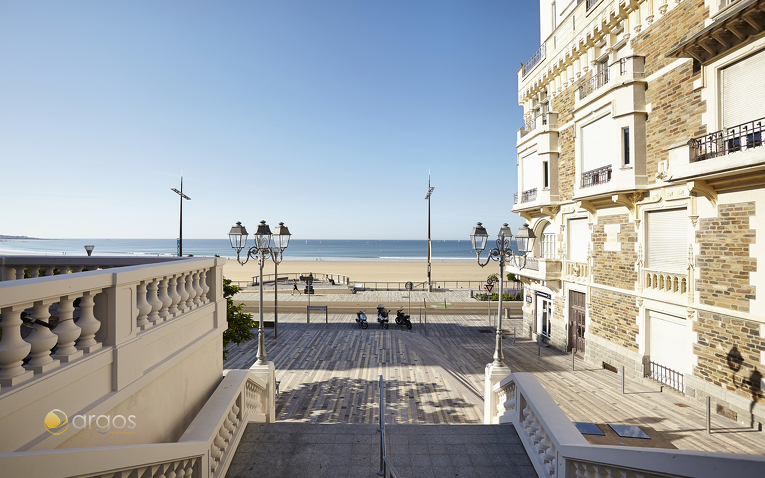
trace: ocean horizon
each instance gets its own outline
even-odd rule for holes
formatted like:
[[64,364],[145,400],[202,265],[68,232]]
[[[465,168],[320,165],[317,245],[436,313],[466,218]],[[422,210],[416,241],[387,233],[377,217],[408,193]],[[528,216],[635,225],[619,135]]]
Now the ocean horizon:
[[[309,261],[321,260],[332,261],[427,261],[427,240],[346,240],[300,239],[292,238],[283,256],[284,260]],[[176,239],[15,239],[13,240],[0,240],[0,255],[84,256],[86,255],[84,245],[95,245],[93,255],[114,256],[177,256]],[[463,240],[444,240],[432,241],[432,261],[449,262],[475,261],[476,257],[469,239]],[[236,257],[228,239],[183,239],[183,256],[219,256],[232,259]],[[248,248],[253,242],[248,241]]]

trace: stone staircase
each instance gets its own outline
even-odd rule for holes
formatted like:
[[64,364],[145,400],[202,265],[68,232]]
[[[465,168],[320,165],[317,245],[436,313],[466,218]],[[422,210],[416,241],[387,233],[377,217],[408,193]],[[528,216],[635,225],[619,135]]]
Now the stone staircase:
[[[380,466],[380,435],[375,424],[317,424],[285,421],[276,423],[248,424],[226,476],[230,478],[304,478],[351,478],[376,477]],[[479,477],[484,478],[515,477],[538,477],[513,425],[386,425],[386,455],[401,478]]]

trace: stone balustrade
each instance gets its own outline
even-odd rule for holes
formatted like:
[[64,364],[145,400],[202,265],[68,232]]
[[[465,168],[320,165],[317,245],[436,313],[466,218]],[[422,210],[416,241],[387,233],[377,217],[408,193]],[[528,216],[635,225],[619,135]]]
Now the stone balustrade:
[[687,274],[681,274],[664,272],[653,270],[643,269],[644,279],[643,289],[667,292],[678,294],[686,294],[688,291],[688,278]]
[[578,278],[585,279],[589,277],[589,270],[588,263],[584,262],[566,261],[566,275],[571,278]]
[[492,418],[491,423],[513,423],[539,477],[582,478],[590,477],[619,478],[634,476],[643,478],[689,476],[704,478],[718,477],[723,469],[726,476],[758,476],[765,467],[765,457],[761,456],[684,450],[599,445],[590,445],[532,374],[528,373],[514,373],[494,384],[493,389],[497,405],[497,412]]
[[29,272],[30,278],[45,277],[55,275],[76,273],[137,265],[145,265],[183,260],[183,258],[169,256],[161,257],[146,256],[130,257],[120,257],[104,256],[92,257],[74,256],[70,257],[60,256],[0,256],[0,281],[20,280],[25,278],[25,269]]
[[85,478],[125,476],[151,476],[217,478],[224,477],[248,422],[265,422],[275,404],[273,363],[269,366],[255,367],[249,370],[232,370],[228,372],[178,441],[173,443],[161,443],[124,447],[103,447],[0,454],[4,472],[11,476],[24,476],[30,478],[40,478],[54,476]]
[[[204,354],[217,355],[213,348],[222,349],[219,337],[226,328],[226,310],[222,287],[222,269],[225,259],[215,258],[99,258],[91,263],[89,258],[67,258],[68,264],[61,263],[62,258],[16,257],[0,257],[5,280],[0,283],[0,426],[15,421],[14,415],[31,413],[44,417],[57,396],[67,397],[66,405],[70,411],[87,409],[93,405],[108,410],[130,396],[140,384],[148,384],[164,371],[184,361],[194,352],[207,345]],[[39,449],[58,446],[63,439],[48,434],[37,427],[27,427],[21,432],[0,436],[0,452],[17,450],[29,446]],[[20,280],[18,270],[46,268],[46,276]],[[92,269],[71,274],[52,275],[52,269],[66,266],[71,270]],[[206,370],[193,379],[201,382],[214,380],[214,371]],[[209,393],[204,387],[191,395]],[[48,404],[38,402],[40,397],[48,397]],[[145,436],[163,434],[158,429]],[[163,399],[171,400],[174,390]],[[203,362],[202,356],[196,356],[193,360]]]

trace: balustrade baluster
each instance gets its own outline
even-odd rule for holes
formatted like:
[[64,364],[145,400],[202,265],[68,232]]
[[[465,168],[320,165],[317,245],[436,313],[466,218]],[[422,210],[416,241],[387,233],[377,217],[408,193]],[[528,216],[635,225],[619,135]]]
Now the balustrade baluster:
[[30,276],[31,278],[35,278],[39,277],[39,267],[30,267],[32,266],[29,267],[30,271]]
[[156,278],[148,284],[147,289],[148,304],[152,307],[147,319],[149,321],[154,325],[161,321],[158,311],[162,308],[162,303],[158,296],[159,283],[159,279]]
[[54,269],[57,267],[53,266],[46,266],[44,269],[46,278],[54,275]]
[[83,266],[71,266],[71,269],[73,273],[81,272],[83,271],[85,267]]
[[25,369],[22,365],[24,359],[31,349],[31,344],[22,339],[20,329],[22,322],[20,316],[23,309],[21,308],[7,307],[2,309],[2,321],[0,321],[0,330],[2,330],[2,336],[0,339],[0,385],[5,386],[13,386],[24,382],[32,378],[34,373]]
[[181,298],[178,305],[178,309],[180,313],[186,312],[189,308],[187,302],[189,298],[189,293],[186,286],[187,279],[188,273],[182,273],[178,279],[178,292]]
[[53,357],[63,363],[68,363],[81,357],[84,352],[75,348],[75,341],[81,336],[81,328],[74,323],[74,308],[73,303],[76,297],[74,296],[62,296],[59,302],[58,313],[59,321],[53,332],[58,336],[58,344],[56,353]]
[[[54,360],[51,356],[51,350],[58,340],[58,336],[53,333],[50,329],[42,325],[36,324],[33,327],[33,331],[25,340],[31,344],[31,358],[26,367],[29,370],[33,370],[36,374],[40,373],[44,373],[57,367],[60,365],[59,360]],[[50,301],[36,301],[33,307],[32,318],[47,323],[49,322],[50,315],[49,308],[52,302]]]
[[16,280],[19,280],[24,279],[24,272],[25,268],[24,266],[20,266],[15,268],[15,272]]
[[193,288],[193,273],[190,272],[185,275],[185,285],[184,289],[188,295],[185,302],[185,310],[189,310],[193,309],[194,305],[193,298],[195,297],[196,293]]
[[194,271],[192,275],[193,278],[192,283],[192,288],[194,292],[193,304],[198,307],[202,303],[200,297],[202,293],[202,289],[200,285],[200,271]]
[[81,330],[80,339],[77,344],[77,348],[86,353],[94,352],[102,347],[101,343],[96,341],[95,335],[100,328],[101,324],[94,314],[94,296],[102,291],[99,288],[98,290],[88,291],[83,294],[80,301],[80,317],[77,323]]
[[169,277],[165,276],[159,283],[159,293],[158,297],[162,305],[159,314],[160,318],[164,321],[168,320],[172,316],[169,312],[169,308],[172,304],[172,300],[168,294],[168,287]]
[[172,301],[168,310],[168,314],[174,317],[179,313],[178,305],[181,300],[181,297],[178,293],[178,275],[174,275],[169,278],[168,289],[168,295]]
[[149,323],[147,319],[148,315],[151,311],[152,307],[147,300],[147,288],[146,281],[141,281],[136,288],[137,307],[139,312],[136,323],[137,327],[141,330],[145,330]]
[[207,303],[209,300],[209,292],[210,288],[208,282],[208,269],[203,270],[200,278],[200,282],[203,288],[202,297],[203,303]]

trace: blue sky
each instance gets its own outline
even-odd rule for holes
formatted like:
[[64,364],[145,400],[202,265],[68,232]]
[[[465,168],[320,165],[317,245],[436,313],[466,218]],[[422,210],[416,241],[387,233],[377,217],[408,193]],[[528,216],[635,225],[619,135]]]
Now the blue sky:
[[175,238],[178,233],[178,197],[171,191],[183,170],[185,192],[193,199],[184,203],[184,238],[224,238],[233,222],[241,221],[252,231],[260,220],[287,223],[295,238],[426,239],[428,169],[435,187],[432,202],[433,239],[465,239],[475,222],[481,219],[493,234],[505,220],[516,229],[523,221],[510,212],[515,185],[515,133],[522,123],[522,110],[517,104],[517,70],[539,44],[538,3],[503,1],[310,1],[214,2],[2,2],[0,10],[0,233],[41,237],[140,238]]

